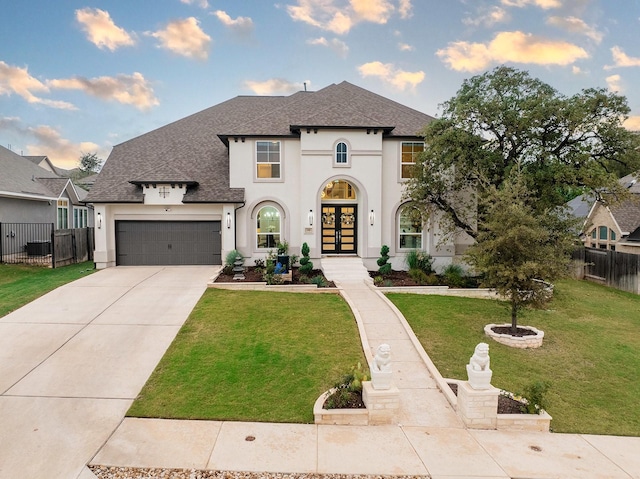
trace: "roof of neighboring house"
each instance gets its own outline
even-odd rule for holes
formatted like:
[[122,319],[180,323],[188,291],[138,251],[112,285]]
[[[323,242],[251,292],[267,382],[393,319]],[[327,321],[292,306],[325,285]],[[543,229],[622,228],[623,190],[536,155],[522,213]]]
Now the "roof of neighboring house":
[[594,199],[585,195],[580,195],[566,203],[570,214],[576,218],[584,219],[588,216],[593,204],[594,204]]
[[58,178],[56,174],[39,166],[28,159],[0,146],[0,183],[0,194],[8,194],[12,196],[35,197],[41,197],[44,199],[57,198],[61,190],[57,191],[50,189],[43,179]]
[[224,142],[228,137],[239,136],[285,137],[298,135],[297,129],[306,127],[317,128],[371,128],[393,137],[417,137],[419,132],[434,118],[347,82],[341,82],[315,92],[299,92],[289,96],[239,96],[118,145],[114,147],[86,200],[93,202],[143,202],[141,182],[189,182],[197,185],[188,189],[183,202],[241,202],[244,198],[244,189],[229,187],[229,165],[228,150]]
[[[637,230],[640,226],[640,185],[635,175],[631,174],[624,177],[619,180],[620,184],[627,187],[628,191],[631,193],[630,197],[620,203],[609,206],[608,209],[611,215],[621,230],[622,235],[629,235]],[[595,203],[588,215],[591,215],[595,208]]]

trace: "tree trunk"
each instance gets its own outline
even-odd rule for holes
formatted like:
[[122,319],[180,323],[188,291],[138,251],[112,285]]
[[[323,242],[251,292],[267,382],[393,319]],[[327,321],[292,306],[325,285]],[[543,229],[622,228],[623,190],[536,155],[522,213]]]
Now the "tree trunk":
[[517,332],[517,302],[512,300],[511,305],[511,332],[514,334],[518,333]]

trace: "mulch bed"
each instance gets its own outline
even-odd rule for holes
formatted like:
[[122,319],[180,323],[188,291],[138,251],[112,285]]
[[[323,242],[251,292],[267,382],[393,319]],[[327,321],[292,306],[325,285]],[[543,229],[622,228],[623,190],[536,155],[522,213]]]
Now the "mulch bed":
[[[522,403],[512,398],[502,395],[498,395],[498,401],[497,414],[526,414],[522,409]],[[454,383],[448,383],[449,386],[457,397],[458,385]]]
[[504,334],[516,337],[534,336],[538,333],[529,329],[517,327],[516,332],[512,332],[511,327],[507,326],[496,326],[491,328],[492,331],[497,334]]
[[[216,283],[224,282],[228,283],[241,282],[264,282],[263,273],[259,268],[253,267],[245,267],[244,272],[245,280],[233,280],[234,274],[225,274],[223,270],[216,279]],[[298,268],[291,268],[292,276],[292,280],[283,282],[283,284],[308,284],[300,281],[301,275]],[[322,270],[315,269],[307,276],[310,278],[317,276],[324,276]],[[335,284],[333,281],[329,281],[325,279],[327,286],[335,288]]]
[[[358,391],[353,391],[344,393],[343,399],[337,407],[341,409],[362,409],[366,407],[363,401],[362,397],[362,393]],[[330,401],[331,395],[324,401],[323,408],[327,409],[327,401]]]

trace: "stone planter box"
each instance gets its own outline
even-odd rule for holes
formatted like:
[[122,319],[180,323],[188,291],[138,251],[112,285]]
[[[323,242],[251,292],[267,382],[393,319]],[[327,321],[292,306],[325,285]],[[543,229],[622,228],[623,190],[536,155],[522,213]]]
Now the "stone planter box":
[[508,334],[499,334],[494,332],[491,328],[498,327],[510,327],[512,324],[489,324],[484,327],[485,334],[500,343],[512,347],[524,349],[529,348],[537,348],[541,347],[543,342],[544,332],[533,327],[529,326],[518,326],[518,328],[527,329],[536,333],[535,335],[531,335],[519,337],[512,336]]
[[369,425],[369,411],[365,408],[356,409],[352,408],[346,409],[324,409],[323,406],[326,399],[329,395],[333,393],[334,388],[320,395],[316,401],[313,408],[314,416],[314,423],[324,425]]
[[497,414],[497,430],[520,431],[543,432],[549,432],[552,418],[549,414],[544,411],[540,414]]

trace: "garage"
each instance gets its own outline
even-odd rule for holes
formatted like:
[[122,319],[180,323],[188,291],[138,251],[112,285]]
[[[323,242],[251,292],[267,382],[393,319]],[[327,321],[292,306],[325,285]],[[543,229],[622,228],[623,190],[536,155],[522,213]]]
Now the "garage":
[[221,221],[116,221],[116,247],[117,265],[221,265]]

